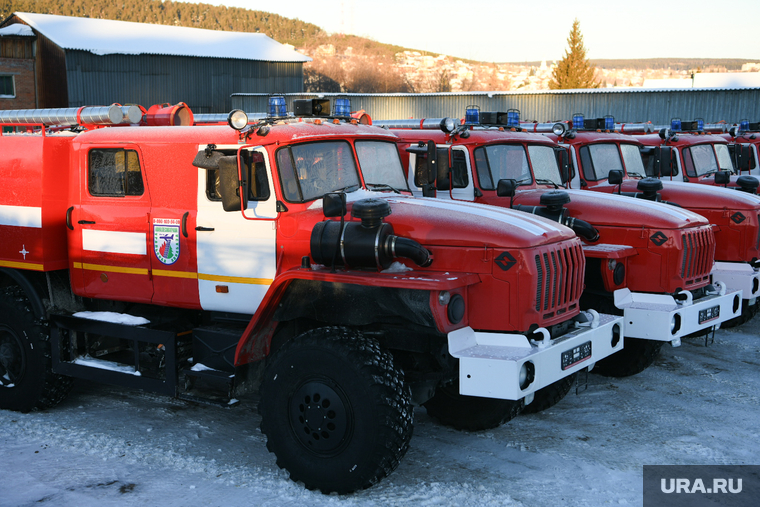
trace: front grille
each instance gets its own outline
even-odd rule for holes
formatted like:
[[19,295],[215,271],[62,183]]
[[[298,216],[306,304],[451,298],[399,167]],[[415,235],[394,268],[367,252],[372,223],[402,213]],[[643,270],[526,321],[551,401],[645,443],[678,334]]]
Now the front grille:
[[580,297],[583,287],[583,281],[585,265],[582,250],[579,242],[552,245],[545,251],[534,256],[537,269],[536,303],[535,307],[537,311],[549,312],[553,314],[558,311],[564,311],[570,306],[575,304]]
[[714,236],[710,227],[702,227],[682,234],[683,256],[681,266],[681,275],[686,286],[697,284],[708,280],[714,261]]

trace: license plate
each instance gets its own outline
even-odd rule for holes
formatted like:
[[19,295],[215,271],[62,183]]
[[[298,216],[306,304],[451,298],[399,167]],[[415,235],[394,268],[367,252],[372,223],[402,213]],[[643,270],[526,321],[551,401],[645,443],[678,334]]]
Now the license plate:
[[592,345],[591,340],[566,351],[562,352],[561,357],[561,369],[564,371],[580,363],[589,358],[592,354]]
[[718,318],[720,315],[720,305],[701,310],[700,310],[699,314],[698,323],[701,324],[708,321]]

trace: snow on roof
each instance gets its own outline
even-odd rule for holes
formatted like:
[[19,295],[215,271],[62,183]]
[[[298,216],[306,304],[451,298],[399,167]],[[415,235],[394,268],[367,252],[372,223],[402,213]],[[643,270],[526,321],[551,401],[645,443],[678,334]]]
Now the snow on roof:
[[198,57],[223,58],[278,62],[309,62],[310,58],[295,51],[263,34],[255,33],[222,31],[131,22],[30,13],[16,12],[16,16],[63,49],[88,51],[98,55],[117,54],[153,54]]
[[6,27],[0,28],[0,36],[33,36],[35,35],[31,27],[20,23],[16,23],[18,24],[13,24]]

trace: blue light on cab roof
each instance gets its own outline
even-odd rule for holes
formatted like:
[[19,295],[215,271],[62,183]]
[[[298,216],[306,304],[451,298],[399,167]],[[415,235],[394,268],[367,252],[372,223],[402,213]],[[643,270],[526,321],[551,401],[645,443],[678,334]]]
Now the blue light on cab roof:
[[465,124],[479,124],[479,106],[469,106],[466,108],[465,119]]
[[673,118],[671,121],[671,130],[674,132],[680,132],[682,127],[681,124],[681,119],[679,118]]
[[507,112],[507,127],[519,127],[520,121],[520,114],[519,110],[515,109],[509,109]]
[[341,117],[350,117],[351,113],[351,103],[349,98],[344,97],[335,99],[334,116]]
[[583,129],[584,127],[585,116],[582,114],[577,113],[573,115],[573,117],[572,122],[575,129]]
[[740,121],[739,128],[740,131],[748,131],[750,130],[749,121],[750,120],[744,119]]
[[287,115],[287,108],[286,101],[284,96],[271,96],[268,101],[269,103],[269,116],[276,117],[283,117]]
[[604,117],[604,129],[607,130],[614,130],[614,118],[612,115],[608,115]]
[[696,120],[697,126],[697,130],[699,131],[703,131],[704,129],[704,120],[700,118],[699,118],[697,119]]

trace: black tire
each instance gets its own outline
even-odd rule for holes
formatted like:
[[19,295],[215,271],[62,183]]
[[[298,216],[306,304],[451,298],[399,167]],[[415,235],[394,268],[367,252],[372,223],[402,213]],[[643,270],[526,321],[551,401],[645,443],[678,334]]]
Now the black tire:
[[652,364],[656,358],[665,342],[661,341],[647,340],[626,337],[624,340],[624,345],[623,349],[597,362],[592,372],[605,376],[612,377],[625,377],[637,374],[644,370]]
[[747,306],[746,301],[747,300],[743,300],[742,305],[742,310],[740,315],[721,324],[721,329],[726,329],[736,327],[744,324],[752,319],[758,312],[760,308],[760,304],[756,303],[755,305],[751,306]]
[[555,382],[535,392],[533,401],[529,404],[525,406],[522,412],[524,414],[533,414],[547,409],[553,406],[563,399],[570,391],[576,381],[577,373],[574,373]]
[[52,362],[50,348],[50,336],[47,324],[35,318],[27,298],[20,289],[14,287],[0,290],[0,409],[8,409],[24,412],[52,407],[60,402],[67,396],[72,384],[72,378],[57,375],[52,372]]
[[413,411],[410,388],[404,384],[403,372],[395,366],[391,354],[382,350],[377,341],[349,329],[332,327],[312,330],[293,339],[275,353],[266,369],[260,390],[259,412],[262,418],[261,430],[267,437],[267,448],[276,455],[278,466],[288,470],[293,481],[302,481],[307,488],[343,494],[372,486],[395,469],[408,449],[413,429]]
[[478,431],[495,428],[514,418],[520,413],[524,406],[524,400],[506,400],[463,395],[459,393],[458,382],[438,387],[433,397],[423,404],[429,415],[445,425],[458,430],[473,431]]

